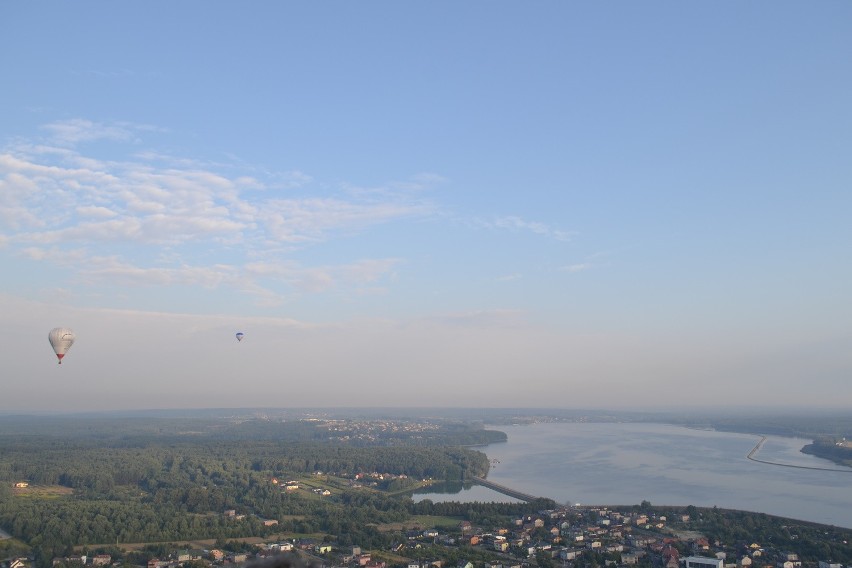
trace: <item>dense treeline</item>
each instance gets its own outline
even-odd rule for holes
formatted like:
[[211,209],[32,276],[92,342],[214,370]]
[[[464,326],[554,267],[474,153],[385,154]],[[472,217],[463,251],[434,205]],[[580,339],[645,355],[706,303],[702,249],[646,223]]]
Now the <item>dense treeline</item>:
[[801,451],[805,453],[814,455],[818,457],[830,460],[840,465],[852,467],[852,447],[837,445],[837,440],[833,438],[821,438],[816,440],[811,444],[804,446]]
[[0,480],[9,482],[23,480],[42,485],[60,485],[100,496],[110,496],[118,486],[136,485],[155,494],[158,490],[179,487],[207,486],[219,505],[224,505],[228,494],[216,488],[236,487],[243,488],[268,480],[270,476],[318,472],[336,472],[348,474],[363,472],[381,472],[412,477],[454,480],[487,474],[489,461],[483,453],[461,448],[417,448],[405,446],[356,448],[318,443],[285,443],[255,441],[171,445],[166,447],[155,445],[143,448],[87,447],[41,445],[39,440],[33,440],[30,447],[3,448],[0,452]]
[[375,419],[351,422],[341,429],[339,420],[308,418],[289,419],[247,416],[230,416],[212,417],[206,412],[194,411],[187,415],[146,417],[132,416],[0,416],[0,435],[26,441],[33,438],[50,439],[55,443],[72,438],[77,444],[88,443],[97,446],[107,443],[113,446],[145,446],[154,438],[162,445],[185,442],[189,438],[213,442],[230,441],[329,442],[345,443],[350,446],[461,446],[480,445],[506,441],[506,433],[485,429],[482,425],[463,421],[430,421],[427,428],[410,428],[413,419],[385,421]]
[[426,499],[412,505],[410,509],[413,514],[455,517],[463,518],[479,526],[499,526],[508,519],[517,518],[530,514],[530,511],[539,511],[557,508],[557,503],[552,500],[541,498],[529,503],[473,503],[445,502],[435,503],[430,500]]

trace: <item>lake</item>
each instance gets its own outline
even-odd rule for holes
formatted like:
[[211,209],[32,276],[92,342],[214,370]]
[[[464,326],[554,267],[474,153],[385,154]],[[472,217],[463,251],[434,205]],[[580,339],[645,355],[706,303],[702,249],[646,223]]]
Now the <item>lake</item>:
[[[493,461],[488,480],[526,493],[550,498],[562,504],[607,505],[634,505],[646,500],[655,505],[689,505],[747,510],[843,527],[852,529],[852,469],[799,452],[810,440],[769,436],[755,458],[780,464],[828,469],[833,471],[787,467],[752,461],[746,457],[761,439],[756,435],[691,429],[672,425],[625,423],[544,423],[522,426],[489,426],[507,433],[509,441],[479,448]],[[434,501],[516,501],[487,488],[476,486],[466,488],[458,485],[443,493],[431,492],[414,496],[417,500],[428,498]]]

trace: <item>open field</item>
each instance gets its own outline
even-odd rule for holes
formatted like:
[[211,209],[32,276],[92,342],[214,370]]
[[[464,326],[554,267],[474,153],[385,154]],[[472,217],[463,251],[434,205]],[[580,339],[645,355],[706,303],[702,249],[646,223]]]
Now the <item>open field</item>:
[[449,528],[458,527],[462,519],[461,517],[440,516],[422,515],[417,515],[412,518],[417,522],[427,528],[435,528],[439,527],[444,528]]
[[[77,546],[73,547],[76,552],[81,552],[83,548],[94,549],[114,547],[126,552],[141,550],[150,545],[170,544],[189,549],[203,549],[208,550],[215,547],[216,539],[197,539],[195,540],[189,540],[162,542],[148,542],[109,544],[92,544]],[[305,534],[297,533],[280,533],[264,537],[253,537],[231,538],[225,540],[246,543],[253,545],[290,540],[294,538],[308,538],[321,539],[325,533]]]
[[410,559],[406,557],[400,555],[389,551],[371,551],[371,557],[374,559],[383,561],[390,565],[391,564],[400,565],[409,563]]
[[459,525],[460,518],[437,516],[420,515],[414,516],[409,520],[402,522],[380,524],[376,525],[377,529],[381,532],[389,532],[411,530],[423,530],[438,527],[453,527]]
[[17,496],[37,498],[55,498],[69,496],[73,494],[73,489],[67,487],[55,485],[33,485],[26,487],[17,487],[13,488],[13,495]]

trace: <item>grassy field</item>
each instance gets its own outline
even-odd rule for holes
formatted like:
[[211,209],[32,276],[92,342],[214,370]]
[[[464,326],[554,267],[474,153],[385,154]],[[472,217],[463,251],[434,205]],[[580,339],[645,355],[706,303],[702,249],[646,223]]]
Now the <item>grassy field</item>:
[[371,558],[374,560],[381,560],[385,562],[389,565],[394,565],[407,564],[410,560],[409,558],[387,551],[371,551]]
[[417,522],[427,528],[451,528],[458,527],[462,519],[461,517],[438,516],[418,515],[413,517]]
[[377,529],[381,532],[387,532],[413,530],[422,530],[434,528],[446,528],[459,526],[460,518],[437,516],[417,515],[406,521],[394,523],[387,523],[376,525]]
[[67,487],[55,485],[30,485],[32,486],[22,488],[16,487],[12,490],[14,496],[49,499],[69,496],[73,494],[73,490]]
[[[76,552],[81,552],[84,548],[93,549],[115,547],[125,552],[136,551],[141,550],[150,545],[170,544],[189,549],[212,549],[215,545],[216,539],[198,539],[196,540],[168,541],[169,542],[148,542],[109,544],[92,544],[77,546],[73,547]],[[279,533],[265,537],[253,537],[231,538],[225,540],[230,541],[241,542],[256,545],[267,543],[280,542],[297,538],[307,538],[319,540],[323,538],[326,534],[322,533],[303,534],[301,533]]]

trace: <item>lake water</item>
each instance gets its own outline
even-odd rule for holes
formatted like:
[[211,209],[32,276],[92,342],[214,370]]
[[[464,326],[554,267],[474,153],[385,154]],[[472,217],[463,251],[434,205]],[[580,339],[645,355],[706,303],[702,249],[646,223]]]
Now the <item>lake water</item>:
[[[755,435],[699,430],[663,424],[577,423],[547,423],[521,426],[491,426],[507,433],[509,441],[480,448],[494,462],[487,479],[526,493],[550,498],[562,504],[633,505],[646,500],[655,505],[690,505],[747,510],[844,527],[852,529],[852,470],[800,452],[801,448],[812,440],[769,436],[756,458],[788,465],[823,468],[838,471],[792,468],[752,461],[746,457],[761,438]],[[431,493],[415,495],[415,499],[429,498],[435,501],[514,501],[492,490],[476,486],[466,489],[456,486],[453,493]]]

